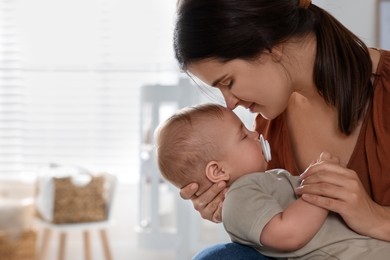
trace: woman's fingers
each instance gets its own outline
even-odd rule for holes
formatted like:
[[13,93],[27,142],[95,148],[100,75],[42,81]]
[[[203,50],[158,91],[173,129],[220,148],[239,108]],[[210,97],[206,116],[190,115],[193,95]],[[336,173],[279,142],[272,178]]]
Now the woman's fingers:
[[325,160],[312,165],[301,175],[302,181],[301,186],[296,189],[296,194],[301,195],[304,200],[315,205],[338,213],[342,215],[352,207],[358,204],[359,197],[364,196],[364,189],[358,177],[355,172],[342,166],[334,162],[334,160],[328,157]]
[[349,227],[355,231],[363,235],[371,236],[376,238],[388,240],[390,236],[379,230],[378,232],[378,228],[388,221],[390,211],[375,203],[368,195],[355,171],[346,168],[342,166],[328,161],[316,163],[310,166],[305,173],[301,175],[302,181],[302,185],[295,190],[297,194],[302,195],[302,199],[312,204],[340,214]]
[[199,188],[199,185],[196,183],[191,183],[181,189],[180,190],[180,195],[183,199],[188,200],[194,198],[195,195]]
[[214,219],[214,215],[218,209],[221,202],[223,202],[225,193],[224,189],[226,188],[226,182],[221,182],[212,185],[212,186],[198,197],[192,200],[194,207],[200,214],[202,218],[215,222],[220,222],[221,217],[221,213],[216,213],[216,219]]
[[220,182],[215,184],[214,184],[207,190],[203,193],[198,196],[195,194],[198,190],[198,185],[195,183],[190,184],[181,189],[180,196],[185,199],[191,199],[195,209],[199,212],[202,218],[218,223],[221,222],[222,217],[222,210],[221,206],[224,199],[226,184],[225,182]]
[[[212,221],[216,223],[221,223],[222,221],[222,202],[220,202],[217,209],[214,214],[213,217]],[[224,191],[223,193],[225,193]]]
[[312,204],[340,214],[349,227],[360,234],[378,238],[389,239],[389,238],[380,234],[381,233],[372,229],[380,226],[383,221],[387,222],[388,217],[382,217],[380,213],[383,211],[383,208],[374,203],[367,194],[362,185],[338,186],[332,184],[320,183],[315,184],[311,184],[298,189],[302,194],[302,199]]
[[[360,189],[361,183],[355,172],[349,169],[343,167],[337,164],[326,162],[320,162],[309,167],[301,177],[302,179],[301,186],[296,189],[296,193],[300,195],[305,194],[319,195],[325,197],[345,200],[351,197],[349,192],[353,191],[356,192]],[[320,200],[326,203],[333,203],[328,200]]]
[[339,176],[337,175],[349,176],[353,176],[354,172],[353,171],[346,168],[337,163],[333,163],[338,159],[334,159],[334,161],[320,161],[309,166],[300,176],[303,180],[309,179],[310,176],[323,177],[327,177],[332,176],[332,178]]
[[296,189],[296,193],[303,196],[302,197],[304,200],[312,204],[314,204],[320,207],[328,209],[328,210],[341,213],[341,211],[345,208],[344,204],[345,204],[344,198],[348,197],[349,193],[346,189],[340,186],[334,184],[324,183],[317,183],[315,184],[310,184],[301,186]]

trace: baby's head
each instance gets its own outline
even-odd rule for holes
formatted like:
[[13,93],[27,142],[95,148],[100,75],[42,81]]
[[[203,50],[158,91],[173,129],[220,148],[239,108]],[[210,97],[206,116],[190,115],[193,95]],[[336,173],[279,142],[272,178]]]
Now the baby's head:
[[207,189],[214,183],[221,181],[226,181],[228,185],[241,176],[250,172],[265,171],[267,164],[264,159],[261,146],[258,141],[259,133],[248,130],[234,112],[222,106],[214,104],[204,104],[182,109],[167,120],[157,129],[156,141],[157,147],[157,160],[162,176],[177,187],[181,188],[191,183],[195,182],[199,184],[199,194]]
[[156,132],[157,156],[158,165],[163,176],[166,179],[177,187],[181,188],[192,182],[196,182],[203,186],[211,186],[211,183],[205,175],[205,169],[208,163],[218,156],[219,149],[214,137],[219,132],[213,125],[224,117],[223,112],[226,108],[219,105],[211,104],[206,104],[185,108],[179,111],[159,126]]

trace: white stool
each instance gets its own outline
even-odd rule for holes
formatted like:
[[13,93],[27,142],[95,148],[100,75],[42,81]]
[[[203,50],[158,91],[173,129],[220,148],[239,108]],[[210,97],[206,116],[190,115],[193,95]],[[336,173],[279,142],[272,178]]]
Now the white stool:
[[49,245],[53,231],[59,234],[58,255],[58,260],[65,260],[67,256],[65,255],[68,232],[75,231],[79,232],[83,234],[84,250],[84,254],[85,260],[92,260],[90,234],[91,231],[99,232],[104,254],[106,260],[111,260],[113,259],[107,235],[107,229],[113,224],[112,217],[114,197],[117,184],[117,177],[108,173],[105,177],[108,184],[107,213],[107,219],[103,221],[91,222],[59,224],[52,223],[36,217],[37,226],[43,230],[42,242],[40,250],[38,250],[38,260],[45,260],[47,256]]

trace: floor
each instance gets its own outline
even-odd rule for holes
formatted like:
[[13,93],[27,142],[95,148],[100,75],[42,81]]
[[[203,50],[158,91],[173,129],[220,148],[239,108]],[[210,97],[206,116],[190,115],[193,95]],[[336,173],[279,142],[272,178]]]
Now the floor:
[[[191,203],[187,201],[183,202],[188,204],[190,215],[184,220],[191,228],[190,234],[180,238],[180,234],[151,234],[145,233],[145,242],[141,248],[139,245],[138,234],[136,230],[138,225],[139,206],[138,185],[132,184],[120,184],[117,193],[114,210],[114,222],[108,233],[109,241],[111,245],[114,260],[128,260],[132,259],[149,260],[155,259],[164,260],[181,260],[190,259],[195,252],[208,245],[229,240],[224,232],[222,226],[207,221],[201,220],[199,214],[193,210]],[[84,259],[82,234],[79,232],[71,232],[68,236],[68,242],[66,247],[65,258],[73,260]],[[174,192],[165,190],[161,195],[161,203],[163,203],[161,219],[161,223],[168,223],[168,226],[172,224],[174,218],[170,212],[172,203],[168,199],[177,198],[178,194],[171,194]],[[97,233],[91,233],[92,259],[97,260],[104,260],[101,242]],[[49,245],[48,260],[57,259],[59,234],[54,234]],[[181,241],[187,239],[190,246],[186,248],[180,245]],[[38,232],[38,245],[42,239],[42,232]]]

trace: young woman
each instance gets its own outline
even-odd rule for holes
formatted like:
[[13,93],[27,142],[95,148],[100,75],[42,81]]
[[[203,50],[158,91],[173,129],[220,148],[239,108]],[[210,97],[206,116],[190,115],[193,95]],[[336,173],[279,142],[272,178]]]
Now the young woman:
[[[340,214],[349,227],[358,233],[375,238],[390,241],[390,119],[390,51],[368,49],[365,44],[327,12],[306,0],[212,0],[182,0],[179,6],[174,41],[176,57],[182,69],[195,79],[220,90],[224,97],[228,108],[233,109],[238,106],[244,106],[254,113],[258,113],[256,120],[256,130],[263,134],[273,148],[272,159],[268,168],[284,168],[297,176],[323,152],[327,151],[339,158],[342,165],[318,165],[311,167],[301,176],[303,185],[295,191],[307,202]],[[226,183],[220,182],[201,194],[196,183],[191,184],[182,189],[181,194],[184,199],[191,199],[203,218],[219,222],[224,192]],[[212,248],[199,254],[198,258],[244,259],[249,250],[237,244]],[[232,257],[230,250],[237,252]]]

